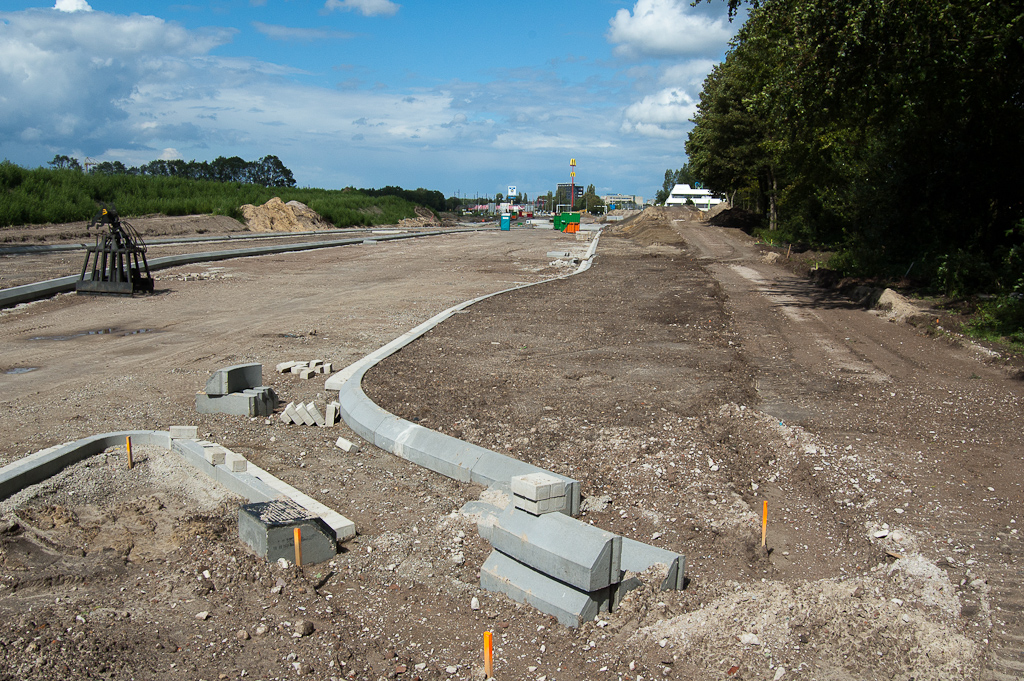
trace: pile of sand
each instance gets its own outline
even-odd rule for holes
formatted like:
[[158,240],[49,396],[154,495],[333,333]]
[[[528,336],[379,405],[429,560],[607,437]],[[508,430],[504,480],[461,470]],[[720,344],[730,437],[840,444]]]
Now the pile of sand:
[[251,232],[296,232],[329,229],[332,225],[307,206],[297,201],[291,201],[284,203],[279,197],[274,197],[261,206],[256,206],[249,204],[243,205],[240,209]]
[[399,226],[403,228],[409,228],[428,227],[441,226],[441,224],[433,213],[428,209],[421,206],[416,206],[415,209],[417,216],[416,218],[406,218],[399,221]]
[[625,237],[640,244],[649,246],[655,244],[675,245],[683,243],[683,239],[671,225],[676,221],[687,221],[696,220],[699,212],[695,208],[688,206],[680,207],[648,207],[635,217],[613,224],[608,233],[613,236]]

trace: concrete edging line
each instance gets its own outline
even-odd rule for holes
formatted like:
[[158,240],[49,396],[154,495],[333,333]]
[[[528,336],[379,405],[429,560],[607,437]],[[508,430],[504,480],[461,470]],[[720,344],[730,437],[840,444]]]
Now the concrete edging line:
[[170,431],[128,430],[93,435],[76,441],[38,451],[0,468],[0,499],[5,499],[33,484],[44,481],[71,465],[114,446],[124,444],[128,436],[136,446],[157,446],[177,454],[184,460],[232,492],[251,501],[270,501],[286,497],[323,519],[334,532],[338,541],[346,540],[356,535],[354,523],[340,514],[258,467],[247,462],[246,471],[232,471],[227,463],[213,464],[207,461],[205,444],[193,439],[171,438]]
[[[180,255],[157,258],[148,261],[150,272],[183,265],[245,257],[279,254],[294,251],[302,251],[364,243],[360,237],[317,242],[306,242],[295,244],[281,244],[268,246]],[[50,297],[57,294],[74,290],[80,275],[72,275],[0,290],[0,308]],[[467,228],[376,236],[375,241],[395,240],[483,231],[494,231],[498,228],[489,227],[485,228]]]
[[169,449],[171,441],[169,431],[130,430],[98,434],[55,447],[45,449],[15,461],[0,469],[0,499],[6,499],[26,487],[44,480],[58,473],[68,466],[113,446],[125,444],[125,437],[131,437],[134,444],[158,446]]

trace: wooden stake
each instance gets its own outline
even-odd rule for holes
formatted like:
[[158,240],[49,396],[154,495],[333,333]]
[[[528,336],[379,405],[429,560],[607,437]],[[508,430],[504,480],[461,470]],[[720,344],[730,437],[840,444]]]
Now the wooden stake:
[[295,563],[296,566],[301,566],[302,564],[301,532],[301,528],[295,527],[293,531],[294,541]]
[[484,631],[484,666],[485,678],[489,679],[493,677],[493,639],[492,632],[488,631]]
[[762,547],[766,547],[766,533],[768,518],[768,503],[766,499],[763,503],[762,525],[761,529]]
[[126,436],[127,461],[129,470],[133,469],[133,462],[131,446],[131,441],[130,436]]

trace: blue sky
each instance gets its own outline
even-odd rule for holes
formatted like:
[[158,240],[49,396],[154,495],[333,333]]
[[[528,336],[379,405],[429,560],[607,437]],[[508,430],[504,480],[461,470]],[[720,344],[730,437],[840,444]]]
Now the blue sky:
[[729,24],[724,0],[691,7],[688,0],[467,2],[463,0],[195,0],[178,4],[120,0],[4,0],[0,8],[0,157],[28,167],[44,165],[58,154],[138,165],[157,158],[209,159],[236,155],[251,160],[274,153],[291,169],[300,185],[326,188],[395,186],[435,188],[448,196],[492,195],[514,185],[532,198],[569,179],[569,158],[577,159],[577,183],[594,184],[599,193],[655,194],[666,168],[685,163],[684,144],[704,76],[723,55],[741,20]]

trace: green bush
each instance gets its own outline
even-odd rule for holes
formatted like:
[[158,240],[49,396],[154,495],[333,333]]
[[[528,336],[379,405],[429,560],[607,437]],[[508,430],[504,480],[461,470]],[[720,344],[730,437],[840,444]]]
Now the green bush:
[[360,191],[285,187],[264,187],[259,185],[164,176],[86,173],[71,169],[25,169],[5,160],[0,165],[0,227],[25,224],[56,223],[89,220],[94,216],[100,203],[113,203],[125,218],[154,214],[177,216],[193,214],[216,214],[242,219],[240,207],[245,204],[261,204],[276,196],[286,202],[294,200],[307,205],[336,227],[361,226],[397,223],[400,219],[415,217],[414,203],[395,195],[368,196]]

